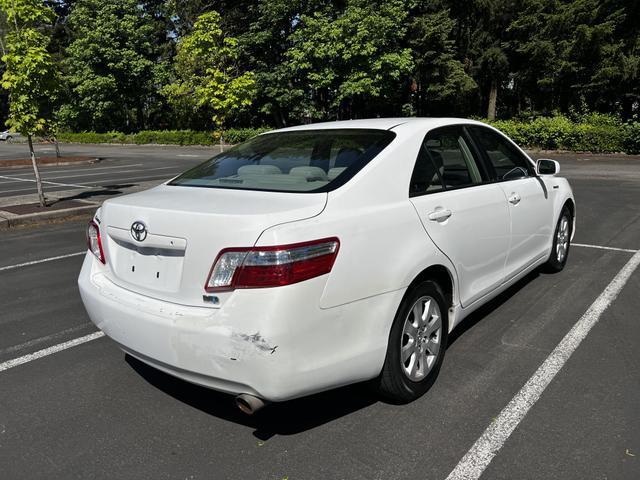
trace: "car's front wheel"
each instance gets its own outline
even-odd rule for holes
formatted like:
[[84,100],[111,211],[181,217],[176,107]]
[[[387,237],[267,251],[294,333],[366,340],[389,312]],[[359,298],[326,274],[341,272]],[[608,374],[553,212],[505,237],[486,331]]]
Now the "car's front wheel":
[[570,210],[565,206],[561,212],[554,234],[552,249],[549,259],[545,265],[545,269],[550,272],[558,272],[562,270],[566,264],[569,252],[572,229],[572,216]]
[[9,143],[13,143],[13,138],[11,136],[7,136],[6,138],[6,142]]
[[392,401],[402,403],[412,401],[425,393],[436,379],[446,351],[448,330],[447,305],[444,294],[438,284],[432,281],[425,281],[410,288],[400,306],[391,329],[385,362],[381,373],[377,380],[377,388],[380,394]]

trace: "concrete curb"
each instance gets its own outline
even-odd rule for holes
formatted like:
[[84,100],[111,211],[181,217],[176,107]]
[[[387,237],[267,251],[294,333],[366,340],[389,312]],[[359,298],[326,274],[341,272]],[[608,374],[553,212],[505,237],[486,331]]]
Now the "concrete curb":
[[9,212],[0,211],[0,230],[3,230],[19,226],[39,223],[51,220],[56,220],[85,215],[90,218],[101,204],[95,203],[89,203],[85,206],[76,207],[65,209],[56,210],[49,212],[42,212],[20,215],[13,214]]

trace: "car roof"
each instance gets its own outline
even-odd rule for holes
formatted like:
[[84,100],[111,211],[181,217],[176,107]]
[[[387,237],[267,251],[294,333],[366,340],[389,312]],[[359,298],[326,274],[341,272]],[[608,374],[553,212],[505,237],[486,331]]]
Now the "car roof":
[[486,125],[479,121],[461,118],[435,117],[395,117],[391,118],[380,118],[349,120],[315,123],[284,128],[272,131],[273,132],[302,131],[308,130],[331,129],[379,129],[390,130],[401,125],[409,124],[412,126],[424,129],[429,129],[447,125],[458,124],[471,124]]

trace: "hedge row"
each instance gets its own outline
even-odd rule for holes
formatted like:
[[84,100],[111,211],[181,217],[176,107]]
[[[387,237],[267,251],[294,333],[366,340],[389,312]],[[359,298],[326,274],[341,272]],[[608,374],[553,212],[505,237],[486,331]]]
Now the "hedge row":
[[[110,132],[104,133],[88,132],[74,133],[66,132],[58,134],[58,140],[63,142],[78,143],[102,143],[125,144],[163,144],[186,145],[217,145],[220,141],[220,132],[207,132],[188,130],[167,130],[165,131],[142,131],[132,134],[126,134],[119,132]],[[234,144],[242,142],[254,136],[269,130],[268,128],[262,128],[248,129],[231,129],[224,132],[223,139],[225,143]]]
[[[588,117],[575,122],[564,116],[540,117],[530,120],[501,120],[489,122],[502,131],[520,145],[530,148],[555,149],[601,153],[625,152],[631,154],[640,153],[640,121],[623,123],[613,116],[593,114]],[[126,134],[119,132],[97,133],[93,132],[71,133],[61,133],[57,139],[64,142],[85,143],[154,144],[198,145],[215,145],[219,143],[220,132],[206,132],[187,130],[169,130],[167,131],[143,131],[133,134]],[[265,127],[254,129],[231,129],[224,132],[224,142],[231,144],[239,143],[271,129]]]
[[553,150],[557,149],[573,151],[584,151],[596,153],[608,153],[625,152],[631,154],[640,153],[640,122],[623,123],[615,120],[606,120],[595,122],[574,122],[563,116],[540,117],[530,121],[504,120],[494,121],[489,123],[502,131],[520,145],[530,148],[536,148]]

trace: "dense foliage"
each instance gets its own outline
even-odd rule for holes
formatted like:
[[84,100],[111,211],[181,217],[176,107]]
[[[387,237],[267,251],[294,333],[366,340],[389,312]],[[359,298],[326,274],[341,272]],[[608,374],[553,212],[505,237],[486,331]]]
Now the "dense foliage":
[[593,114],[582,118],[570,119],[565,116],[541,117],[531,120],[501,120],[489,122],[494,126],[508,135],[517,143],[531,148],[610,153],[620,152],[635,153],[640,153],[640,123],[636,122],[624,124],[617,118],[609,115]]
[[[127,134],[115,131],[102,133],[90,132],[73,133],[69,132],[60,133],[59,138],[62,141],[76,143],[102,143],[125,144],[161,144],[184,145],[214,145],[219,143],[220,139],[219,135],[215,133],[189,130],[168,130],[154,131],[144,130],[136,133]],[[240,143],[252,137],[271,129],[268,128],[244,128],[240,129],[232,128],[225,130],[225,141],[232,144]]]
[[[98,132],[184,129],[198,131],[237,127],[281,126],[322,120],[405,115],[438,116],[469,116],[512,121],[508,126],[528,142],[535,137],[545,146],[573,147],[610,142],[604,150],[615,150],[637,127],[625,127],[615,134],[616,126],[594,125],[576,118],[591,112],[610,114],[627,122],[640,114],[640,1],[614,0],[288,0],[32,0],[32,5],[48,6],[56,18],[40,18],[35,31],[51,40],[43,44],[61,70],[59,95],[52,95],[48,107],[65,130]],[[0,94],[0,120],[8,115],[6,91]],[[5,12],[0,11],[0,40],[7,35]],[[536,134],[538,128],[550,133],[548,138]]]
[[214,11],[202,14],[194,23],[193,30],[178,41],[176,54],[174,60],[174,81],[163,87],[162,91],[184,122],[199,112],[206,112],[216,126],[224,126],[229,115],[233,112],[250,105],[255,94],[255,82],[253,72],[240,73],[238,43],[237,39],[225,36],[220,26],[222,17]]

